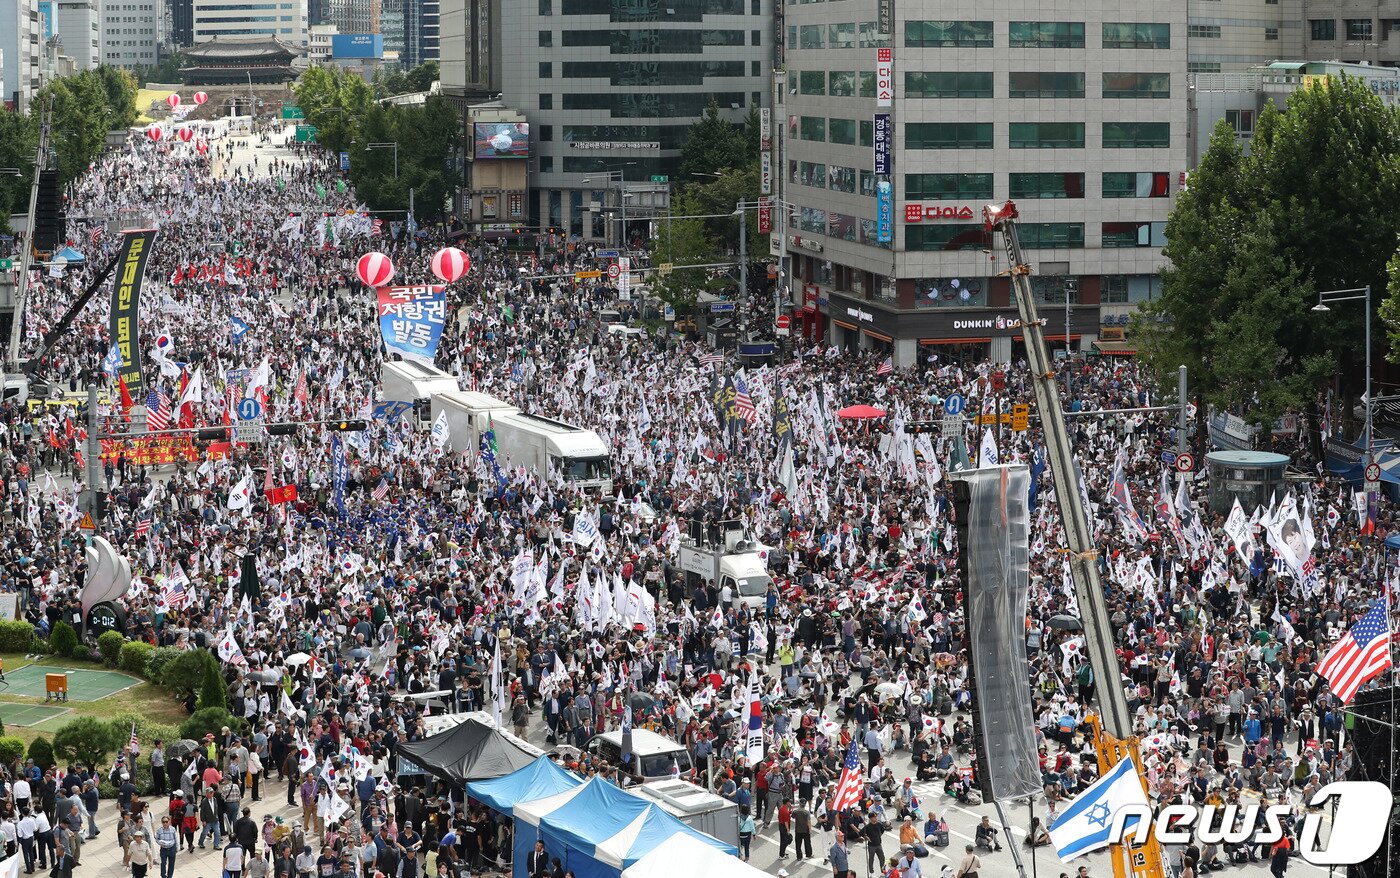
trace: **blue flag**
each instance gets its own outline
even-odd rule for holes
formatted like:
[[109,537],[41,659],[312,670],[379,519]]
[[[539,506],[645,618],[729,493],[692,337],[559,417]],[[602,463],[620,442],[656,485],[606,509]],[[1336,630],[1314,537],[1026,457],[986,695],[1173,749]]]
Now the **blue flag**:
[[122,363],[122,356],[118,343],[114,343],[102,363],[102,368],[105,373],[109,375],[116,375],[120,368]]
[[248,324],[239,317],[231,315],[230,318],[232,339],[235,344],[240,343],[249,330]]
[[1037,445],[1033,453],[1030,474],[1031,474],[1028,501],[1028,509],[1032,514],[1036,511],[1041,477],[1046,467],[1046,454],[1044,445]]
[[483,461],[489,466],[496,481],[498,492],[504,489],[506,485],[506,480],[500,468],[496,452],[496,441],[493,427],[488,427],[482,437],[480,445],[480,454]]
[[340,439],[339,435],[334,435],[332,439],[333,453],[333,500],[341,518],[346,517],[345,493],[348,471],[345,456],[344,446]]
[[373,408],[373,419],[393,422],[399,420],[405,412],[409,411],[414,405],[410,402],[393,400],[377,403]]

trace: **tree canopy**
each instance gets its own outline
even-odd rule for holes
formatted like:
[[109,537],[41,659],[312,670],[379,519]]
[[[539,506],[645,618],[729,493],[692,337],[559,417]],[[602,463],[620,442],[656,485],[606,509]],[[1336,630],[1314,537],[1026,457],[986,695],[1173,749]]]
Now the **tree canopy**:
[[[1183,364],[1208,404],[1237,411],[1255,423],[1267,423],[1286,411],[1303,410],[1333,375],[1343,392],[1356,393],[1364,378],[1363,307],[1340,305],[1325,315],[1310,313],[1320,291],[1372,285],[1379,303],[1400,232],[1400,215],[1393,207],[1400,192],[1400,112],[1388,107],[1358,79],[1336,76],[1292,93],[1283,111],[1271,103],[1264,108],[1246,154],[1233,131],[1223,120],[1214,130],[1208,149],[1175,203],[1166,228],[1168,268],[1162,272],[1162,295],[1145,306],[1135,329],[1149,363],[1165,378]],[[1400,314],[1393,289],[1381,312]],[[1400,320],[1387,323],[1393,336],[1400,338]]]

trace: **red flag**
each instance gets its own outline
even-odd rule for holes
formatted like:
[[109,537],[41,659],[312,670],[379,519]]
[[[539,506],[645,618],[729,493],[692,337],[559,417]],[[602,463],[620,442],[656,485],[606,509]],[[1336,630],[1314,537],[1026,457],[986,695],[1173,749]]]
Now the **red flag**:
[[61,443],[56,434],[52,429],[50,429],[47,436],[47,440],[51,447],[57,449],[62,447],[63,443]]
[[267,489],[265,492],[268,502],[275,505],[290,502],[295,502],[297,499],[297,491],[295,483],[283,486]]
[[133,401],[123,376],[119,376],[119,384],[121,404],[124,415],[135,405]]

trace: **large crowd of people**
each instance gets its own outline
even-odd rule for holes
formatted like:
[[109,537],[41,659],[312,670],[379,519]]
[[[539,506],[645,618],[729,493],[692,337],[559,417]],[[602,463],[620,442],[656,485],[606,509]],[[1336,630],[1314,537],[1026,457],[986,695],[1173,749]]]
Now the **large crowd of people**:
[[[515,252],[465,236],[472,269],[448,289],[448,321],[435,358],[461,385],[598,432],[611,450],[612,495],[600,496],[502,458],[497,472],[476,448],[442,447],[408,417],[374,418],[383,355],[372,294],[355,279],[355,259],[372,250],[390,256],[403,283],[430,281],[428,262],[447,227],[363,222],[343,176],[317,151],[233,168],[234,147],[217,143],[207,158],[181,144],[137,142],[105,156],[70,191],[73,216],[144,216],[160,230],[146,270],[139,348],[149,388],[177,405],[197,372],[203,391],[171,420],[224,425],[237,389],[266,396],[269,420],[368,419],[363,434],[309,427],[217,456],[152,466],[113,443],[101,466],[111,499],[99,531],[130,559],[137,582],[121,600],[130,638],[219,655],[235,714],[247,722],[176,756],[159,742],[122,755],[158,766],[151,789],[136,789],[118,765],[8,766],[3,821],[28,863],[77,862],[96,836],[97,785],[116,778],[119,841],[132,874],[184,875],[176,862],[212,841],[229,875],[413,877],[499,869],[511,853],[510,823],[428,778],[396,776],[396,749],[421,738],[433,710],[487,710],[579,772],[635,784],[639,777],[584,747],[594,733],[617,728],[641,692],[648,696],[633,720],[683,743],[700,782],[742,805],[746,829],[778,822],[782,856],[862,866],[844,845],[865,843],[867,872],[884,875],[889,858],[948,840],[938,815],[947,802],[974,800],[972,702],[949,474],[969,454],[1040,466],[1038,431],[968,426],[961,440],[903,433],[902,422],[936,420],[948,394],[1008,406],[1033,400],[1025,363],[951,362],[925,352],[912,368],[880,370],[887,353],[795,341],[776,362],[742,369],[753,413],[737,418],[716,407],[713,389],[742,370],[732,353],[714,363],[698,336],[655,328],[640,336],[609,333],[598,312],[616,306],[617,290],[549,278],[595,265],[589,249]],[[1320,537],[1312,556],[1322,588],[1310,590],[1270,555],[1256,514],[1257,553],[1243,554],[1205,503],[1205,480],[1164,481],[1161,452],[1176,446],[1175,414],[1075,418],[1071,426],[1124,676],[1094,680],[1073,633],[1049,621],[1078,611],[1063,559],[1057,473],[1043,471],[1032,516],[1028,670],[1048,813],[1098,775],[1083,721],[1098,685],[1125,687],[1155,799],[1201,803],[1260,798],[1301,808],[1307,792],[1358,767],[1337,700],[1314,671],[1321,655],[1380,594],[1384,507],[1374,535],[1362,538],[1348,488],[1322,474],[1293,487]],[[76,523],[85,415],[72,398],[0,406],[0,580],[43,636],[78,608],[86,565]],[[773,585],[757,603],[679,569],[677,544],[691,520],[740,522],[766,550]],[[101,430],[130,430],[121,388],[100,369],[109,349],[106,296],[97,296],[39,369],[62,390],[102,381]],[[75,221],[68,232],[87,264],[35,280],[25,316],[29,351],[120,243],[100,221]],[[1131,357],[1062,364],[1072,407],[1088,411],[1158,404],[1152,381]],[[859,744],[869,796],[840,815],[827,807],[851,742]],[[763,692],[765,759],[748,762],[738,706],[752,674]],[[259,597],[245,601],[237,584],[248,554],[259,573]],[[857,402],[885,410],[882,420],[841,420],[835,412]],[[338,508],[333,440],[343,441],[349,476]],[[1109,495],[1120,481],[1139,509],[1140,528]],[[256,821],[251,803],[275,797],[292,810]],[[295,484],[295,500],[273,504],[261,489]],[[1229,857],[1209,849],[1188,854],[1195,869]],[[941,797],[917,796],[912,783],[944,783]],[[1006,840],[989,823],[983,854]],[[491,690],[498,655],[502,692]],[[783,407],[791,429],[773,429]]]

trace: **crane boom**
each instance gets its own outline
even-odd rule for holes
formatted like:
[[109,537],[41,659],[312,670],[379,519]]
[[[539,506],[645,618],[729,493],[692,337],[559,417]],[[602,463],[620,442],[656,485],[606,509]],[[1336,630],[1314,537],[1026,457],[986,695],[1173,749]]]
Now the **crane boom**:
[[1056,480],[1056,496],[1066,534],[1070,570],[1085,636],[1085,648],[1093,673],[1095,698],[1104,730],[1118,738],[1128,738],[1132,732],[1132,720],[1127,703],[1097,564],[1097,553],[1077,482],[1079,477],[1044,334],[1029,281],[1030,269],[1024,258],[1014,220],[1019,216],[1013,201],[984,207],[984,222],[988,232],[1000,230],[1009,262],[1010,277],[1022,325],[1026,351],[1049,461]]

